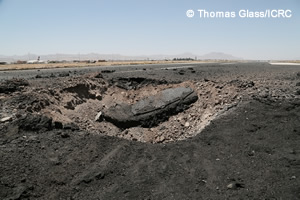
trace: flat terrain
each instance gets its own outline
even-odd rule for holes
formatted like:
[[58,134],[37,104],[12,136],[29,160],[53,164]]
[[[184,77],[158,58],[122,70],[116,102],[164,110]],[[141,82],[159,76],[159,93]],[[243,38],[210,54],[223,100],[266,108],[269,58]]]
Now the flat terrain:
[[[188,63],[200,63],[217,62],[221,62],[219,61],[197,61],[191,60],[187,61],[175,60],[165,60],[141,61],[137,61],[133,60],[131,61],[115,61],[95,62],[83,62],[85,61],[79,62],[73,62],[53,63],[44,63],[24,64],[12,64],[0,65],[0,69],[1,71],[10,70],[18,70],[39,69],[45,69],[64,68],[85,67],[102,66],[113,66],[130,65],[134,65],[165,64]],[[229,60],[225,62],[233,62]]]
[[[179,64],[168,64],[98,67],[12,71],[4,71],[0,72],[0,191],[0,199],[292,199],[300,199],[300,66],[288,65],[271,65],[267,63],[184,63]],[[186,109],[171,115],[164,121],[150,127],[120,127],[100,118],[111,107],[124,103],[133,104],[151,95],[158,95],[167,88],[187,87],[196,92],[198,99]]]

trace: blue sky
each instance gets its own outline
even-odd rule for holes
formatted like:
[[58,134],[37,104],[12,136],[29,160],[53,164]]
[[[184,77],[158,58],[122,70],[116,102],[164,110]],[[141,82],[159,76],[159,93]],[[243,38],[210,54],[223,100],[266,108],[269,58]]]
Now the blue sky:
[[[42,54],[62,53],[79,54],[90,53],[136,55],[171,54],[178,54],[189,52],[194,54],[201,55],[211,52],[222,52],[247,59],[300,59],[300,0],[179,0],[96,0],[0,0],[0,55],[20,55],[29,53]],[[237,13],[241,9],[247,9],[253,11],[263,11],[267,9],[292,9],[292,18],[247,19],[238,17],[228,19],[222,18],[200,18],[197,12],[198,9],[204,9],[208,11],[232,11]],[[185,12],[192,8],[195,12],[194,18],[188,18]]]

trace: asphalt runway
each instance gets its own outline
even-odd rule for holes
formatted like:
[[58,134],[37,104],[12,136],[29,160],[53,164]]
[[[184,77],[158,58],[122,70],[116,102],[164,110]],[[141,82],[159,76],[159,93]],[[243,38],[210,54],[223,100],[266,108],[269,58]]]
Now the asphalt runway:
[[151,74],[149,75],[161,73],[161,71],[176,70],[192,68],[197,71],[204,71],[218,69],[223,69],[241,66],[243,67],[255,65],[263,66],[270,65],[267,63],[189,63],[185,64],[179,63],[177,64],[165,64],[143,65],[133,65],[111,66],[104,66],[82,67],[64,68],[42,69],[15,70],[0,71],[0,80],[5,80],[15,78],[33,79],[37,76],[46,77],[53,76],[57,76],[60,74],[68,74],[71,76],[76,75],[80,75],[88,73],[100,72],[104,70],[110,70],[108,71],[115,70],[114,74],[131,74],[129,75],[135,74],[139,75],[140,74]]

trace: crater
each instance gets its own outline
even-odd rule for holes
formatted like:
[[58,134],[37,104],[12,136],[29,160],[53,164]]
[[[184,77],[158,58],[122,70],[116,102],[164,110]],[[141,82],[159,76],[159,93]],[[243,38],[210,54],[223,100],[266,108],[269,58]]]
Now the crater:
[[[70,124],[74,125],[80,129],[92,134],[100,134],[148,143],[165,143],[178,141],[193,137],[201,132],[213,120],[238,104],[240,98],[238,95],[240,90],[244,88],[239,86],[245,83],[233,82],[219,83],[208,80],[199,81],[169,82],[165,80],[149,79],[140,77],[125,78],[121,77],[105,80],[101,74],[97,73],[74,77],[55,78],[49,83],[41,84],[40,79],[36,82],[32,81],[29,87],[24,88],[22,93],[13,96],[9,102],[16,105],[19,109],[17,115],[21,116],[30,113],[47,116],[52,119],[53,128],[68,128]],[[25,96],[35,98],[26,98],[26,105],[22,100]],[[246,84],[248,88],[253,84]]]

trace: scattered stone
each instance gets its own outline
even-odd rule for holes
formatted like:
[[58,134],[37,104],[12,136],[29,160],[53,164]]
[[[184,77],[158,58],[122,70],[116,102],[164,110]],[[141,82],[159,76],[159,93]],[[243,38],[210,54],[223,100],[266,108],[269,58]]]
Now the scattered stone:
[[119,127],[124,128],[132,127],[141,125],[143,127],[152,127],[168,119],[170,115],[176,114],[188,108],[190,104],[191,104],[198,100],[197,94],[190,88],[178,87],[180,88],[171,88],[164,90],[156,95],[145,98],[132,105],[126,104],[125,103],[117,104],[111,107],[105,112],[103,114],[103,118]]
[[12,192],[10,196],[8,197],[10,198],[4,198],[7,199],[13,200],[22,199],[28,199],[30,192],[35,188],[32,186],[28,186],[18,185],[20,186],[15,186],[12,190]]
[[116,71],[114,70],[102,70],[101,73],[114,73]]
[[16,122],[19,126],[21,129],[29,131],[46,130],[51,130],[52,126],[52,119],[46,116],[42,115],[28,113],[28,114],[22,117],[18,120]]
[[100,180],[105,178],[105,173],[102,171],[98,169],[91,169],[91,170],[84,172],[78,176],[78,177],[74,179],[72,183],[75,185],[83,184],[87,184],[93,181],[94,180]]
[[64,131],[61,135],[62,138],[67,138],[71,136],[67,133],[65,132]]
[[253,156],[255,155],[255,151],[253,150],[249,152],[248,151],[248,156],[252,157]]
[[228,83],[231,84],[241,88],[250,88],[254,86],[255,85],[253,81],[249,81],[237,80],[233,80]]
[[187,127],[191,126],[190,125],[189,121],[188,123],[187,121],[184,126]]
[[269,91],[267,90],[262,91],[259,95],[259,96],[263,98],[267,98],[269,95]]
[[63,129],[75,131],[75,130],[79,130],[79,126],[72,122],[70,123],[68,123],[63,126]]
[[97,95],[96,93],[95,98],[100,101],[102,100],[102,95],[98,94]]
[[55,78],[56,77],[52,72],[51,75],[48,77],[52,78]]
[[97,73],[95,76],[95,78],[103,78],[103,75],[101,73]]
[[5,117],[1,119],[0,118],[0,122],[3,123],[7,122],[12,120],[12,117]]
[[10,79],[12,80],[7,80],[1,83],[0,84],[0,93],[4,93],[8,94],[13,92],[22,90],[24,87],[29,85],[28,81],[24,79]]
[[237,183],[231,183],[227,185],[227,189],[231,189],[236,190],[237,189],[244,188],[245,187],[243,183],[239,183],[235,182]]
[[168,82],[164,80],[160,80],[150,79],[139,77],[133,77],[131,78],[115,78],[110,81],[111,84],[116,86],[122,89],[129,90],[133,90],[139,89],[143,87],[148,85],[152,85],[154,86],[168,83]]
[[156,142],[159,143],[161,143],[165,141],[165,137],[163,136],[158,136],[160,137],[156,138]]
[[67,77],[71,75],[67,72],[63,72],[58,75],[60,77]]
[[178,73],[178,74],[183,75],[185,74],[185,70],[183,70],[181,69]]
[[63,126],[62,122],[56,121],[54,123],[54,127],[57,129],[62,129],[63,127]]
[[101,121],[102,112],[100,111],[95,117],[95,121]]

